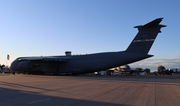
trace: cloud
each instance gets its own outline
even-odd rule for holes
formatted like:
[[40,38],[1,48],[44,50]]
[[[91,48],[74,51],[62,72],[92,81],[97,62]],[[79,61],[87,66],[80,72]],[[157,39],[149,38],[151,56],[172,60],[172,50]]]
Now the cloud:
[[142,68],[148,68],[155,71],[156,69],[157,71],[157,67],[161,65],[163,65],[166,69],[173,68],[180,68],[180,55],[172,58],[153,58],[147,59],[137,62],[130,64],[130,67],[135,68],[139,67]]

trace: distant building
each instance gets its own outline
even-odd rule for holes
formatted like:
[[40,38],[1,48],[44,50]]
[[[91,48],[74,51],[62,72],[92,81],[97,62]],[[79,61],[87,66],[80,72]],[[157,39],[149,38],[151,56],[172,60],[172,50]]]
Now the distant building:
[[180,73],[180,68],[170,68],[169,71],[176,73]]

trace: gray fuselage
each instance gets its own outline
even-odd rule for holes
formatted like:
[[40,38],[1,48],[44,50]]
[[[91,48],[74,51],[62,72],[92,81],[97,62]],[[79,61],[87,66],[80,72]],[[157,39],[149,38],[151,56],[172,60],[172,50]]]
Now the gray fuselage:
[[[35,72],[43,72],[62,73],[67,73],[76,74],[87,73],[105,70],[111,68],[112,68],[123,65],[141,60],[153,56],[151,55],[135,53],[132,53],[123,51],[121,52],[109,52],[93,54],[81,55],[63,56],[52,56],[38,57],[41,58],[51,57],[60,58],[67,58],[67,60],[65,61],[53,61],[55,60],[47,61],[24,61],[19,61],[18,58],[14,61],[13,61],[11,65],[11,69],[16,71]],[[33,57],[28,57],[31,58],[35,58]]]

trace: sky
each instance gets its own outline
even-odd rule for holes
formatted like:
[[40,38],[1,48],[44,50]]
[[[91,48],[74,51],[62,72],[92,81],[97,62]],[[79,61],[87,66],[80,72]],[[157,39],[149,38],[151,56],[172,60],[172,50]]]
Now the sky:
[[[0,48],[0,64],[10,65],[12,61],[18,57],[25,56],[40,56],[63,55],[65,51],[72,51],[72,54],[88,54],[102,52],[122,51],[126,49],[137,33],[137,29],[132,27],[137,25],[141,25],[157,18],[164,18],[161,24],[167,25],[167,27],[161,29],[162,33],[160,32],[149,53],[155,56],[129,65],[133,68],[139,67],[144,68],[149,68],[152,70],[157,70],[158,65],[162,65],[166,68],[180,68],[180,51],[179,47],[180,33],[180,20],[179,8],[180,1],[178,0],[104,0],[0,0]],[[10,54],[10,60],[7,61],[7,54]]]

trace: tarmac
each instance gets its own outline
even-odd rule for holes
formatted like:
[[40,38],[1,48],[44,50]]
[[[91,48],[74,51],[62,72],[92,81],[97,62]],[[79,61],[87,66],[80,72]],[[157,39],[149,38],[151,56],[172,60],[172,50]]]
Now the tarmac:
[[0,106],[176,106],[180,105],[180,76],[50,76],[28,75],[4,75],[0,77]]

